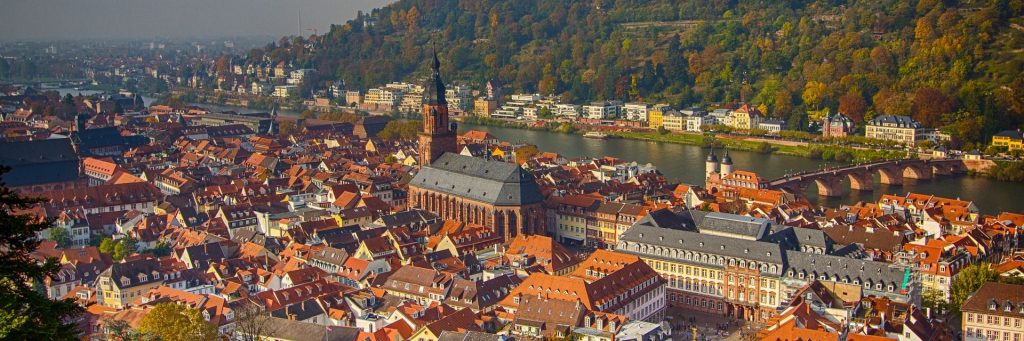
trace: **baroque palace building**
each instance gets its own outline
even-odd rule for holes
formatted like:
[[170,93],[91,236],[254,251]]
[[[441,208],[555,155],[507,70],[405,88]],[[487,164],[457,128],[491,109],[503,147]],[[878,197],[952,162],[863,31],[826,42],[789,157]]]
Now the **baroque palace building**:
[[667,280],[668,304],[762,323],[774,315],[792,298],[787,295],[815,280],[828,280],[861,286],[865,295],[884,296],[899,302],[913,302],[919,294],[919,285],[904,267],[860,259],[863,251],[857,245],[838,246],[820,230],[775,225],[767,220],[737,215],[696,211],[662,209],[650,213],[620,237],[616,250],[639,256]]
[[445,86],[440,77],[439,70],[440,63],[435,53],[432,63],[433,76],[424,96],[423,117],[424,129],[420,136],[420,163],[422,167],[409,184],[409,205],[435,213],[443,219],[459,220],[471,224],[477,224],[493,228],[507,241],[520,234],[537,234],[545,232],[542,202],[543,198],[533,176],[517,164],[462,155],[458,153],[456,138],[456,127],[449,123],[447,102],[445,98]]

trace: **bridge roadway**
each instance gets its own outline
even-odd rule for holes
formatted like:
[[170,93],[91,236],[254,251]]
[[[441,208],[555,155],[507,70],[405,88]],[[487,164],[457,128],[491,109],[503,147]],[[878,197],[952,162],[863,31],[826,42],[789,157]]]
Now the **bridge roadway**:
[[768,183],[770,188],[783,190],[792,193],[803,193],[810,184],[816,185],[820,196],[839,196],[843,178],[849,179],[849,188],[856,190],[873,190],[875,183],[874,173],[879,173],[879,182],[883,184],[896,185],[902,184],[904,178],[915,179],[930,179],[937,176],[961,173],[967,169],[963,159],[931,159],[927,160],[911,159],[901,159],[870,162],[785,175]]

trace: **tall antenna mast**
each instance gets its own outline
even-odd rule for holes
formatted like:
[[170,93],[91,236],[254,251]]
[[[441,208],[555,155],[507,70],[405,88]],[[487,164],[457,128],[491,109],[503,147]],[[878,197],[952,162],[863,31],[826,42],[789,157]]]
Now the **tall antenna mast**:
[[302,31],[301,12],[301,8],[297,8],[297,28],[296,35],[299,37],[303,36],[302,35]]

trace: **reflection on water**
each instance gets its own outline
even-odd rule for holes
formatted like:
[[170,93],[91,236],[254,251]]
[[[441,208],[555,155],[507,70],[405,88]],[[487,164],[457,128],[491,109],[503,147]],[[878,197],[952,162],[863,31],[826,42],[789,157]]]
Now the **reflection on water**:
[[[569,158],[611,156],[627,160],[635,160],[642,163],[652,163],[667,177],[691,184],[704,184],[704,163],[708,150],[698,146],[619,139],[600,140],[584,138],[578,135],[561,134],[544,131],[460,124],[460,130],[474,129],[488,131],[502,140],[535,144],[540,150],[557,152]],[[875,202],[883,194],[904,194],[909,191],[974,201],[984,213],[994,214],[1003,211],[1024,212],[1024,203],[1017,198],[1024,192],[1024,184],[998,181],[988,178],[968,176],[952,176],[929,180],[905,180],[902,186],[879,185],[872,191],[851,191],[847,184],[838,197],[818,199],[814,186],[808,189],[808,197],[813,201],[826,206],[836,207],[842,204],[852,204],[860,201]],[[799,157],[740,151],[730,151],[736,169],[756,171],[765,178],[776,178],[788,173],[816,169],[837,164]]]

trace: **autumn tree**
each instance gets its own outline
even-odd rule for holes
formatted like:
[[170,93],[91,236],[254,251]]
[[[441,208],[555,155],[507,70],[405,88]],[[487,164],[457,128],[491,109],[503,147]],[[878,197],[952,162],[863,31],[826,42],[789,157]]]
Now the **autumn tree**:
[[279,133],[283,135],[292,135],[298,132],[298,128],[295,121],[287,120],[279,122]]
[[423,125],[418,121],[412,121],[392,120],[386,124],[386,126],[379,132],[377,136],[384,139],[398,139],[405,140],[415,138],[420,131]]
[[535,156],[540,153],[537,147],[533,145],[526,145],[519,147],[515,148],[515,154],[516,160],[520,162],[524,162]]
[[[38,233],[51,227],[51,222],[23,212],[42,200],[23,197],[0,183],[0,255],[0,339],[19,340],[70,340],[77,339],[79,331],[74,319],[83,311],[73,300],[50,300],[44,294],[33,287],[33,283],[41,283],[48,276],[55,275],[60,266],[56,259],[51,258],[41,263],[29,255],[39,247]],[[0,166],[0,175],[8,171],[8,168]]]
[[164,341],[192,341],[215,340],[219,337],[217,327],[205,320],[198,310],[181,304],[171,303],[160,303],[150,310],[140,322],[138,328],[140,332],[153,335]]
[[847,115],[852,120],[858,123],[863,121],[865,112],[867,111],[867,103],[859,93],[849,92],[839,98],[839,102],[838,111],[843,114]]
[[818,109],[824,97],[825,99],[827,87],[824,83],[816,81],[810,81],[806,83],[805,88],[801,96],[804,103],[809,107],[813,107],[814,109]]
[[946,95],[938,89],[927,87],[918,89],[914,95],[913,104],[911,108],[912,117],[919,122],[928,127],[936,127],[940,126],[943,115],[953,112],[956,106],[956,102],[953,98]]
[[410,31],[415,31],[418,26],[420,14],[417,8],[413,6],[406,12],[405,17],[406,28]]

